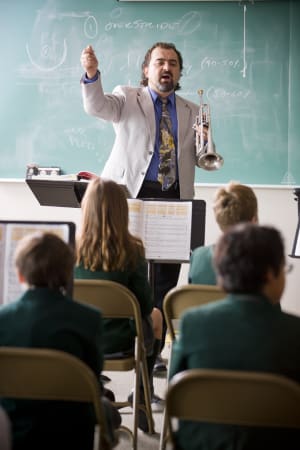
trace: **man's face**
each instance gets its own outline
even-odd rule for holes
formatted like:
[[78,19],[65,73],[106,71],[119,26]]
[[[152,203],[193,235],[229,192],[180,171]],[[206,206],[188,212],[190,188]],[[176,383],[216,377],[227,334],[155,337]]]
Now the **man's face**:
[[175,88],[179,80],[180,76],[180,67],[178,57],[176,53],[173,49],[166,49],[157,47],[152,51],[149,64],[144,70],[144,74],[148,79],[148,83],[149,87],[160,95],[165,96],[169,95]]

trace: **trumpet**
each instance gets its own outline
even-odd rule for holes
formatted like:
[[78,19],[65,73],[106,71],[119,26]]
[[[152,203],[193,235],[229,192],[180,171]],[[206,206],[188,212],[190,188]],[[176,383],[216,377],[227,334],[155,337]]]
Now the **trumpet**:
[[196,133],[195,137],[196,145],[196,150],[197,166],[205,170],[211,171],[219,169],[223,165],[224,161],[223,157],[216,152],[212,137],[212,132],[210,110],[209,104],[203,102],[203,90],[199,88],[198,93],[200,97],[200,102],[199,113],[196,117],[196,121],[193,127]]

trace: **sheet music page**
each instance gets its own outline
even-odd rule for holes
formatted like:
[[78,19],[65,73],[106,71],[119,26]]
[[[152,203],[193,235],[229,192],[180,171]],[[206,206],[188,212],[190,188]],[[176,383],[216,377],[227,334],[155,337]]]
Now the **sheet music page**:
[[299,230],[298,232],[296,244],[294,254],[295,256],[300,257],[300,228],[299,226]]
[[192,218],[192,201],[183,202],[169,201],[150,201],[146,200],[144,203],[144,212],[143,239],[146,250],[146,258],[152,260],[171,260],[188,261],[190,258],[191,232]]
[[129,230],[132,235],[137,236],[144,241],[143,236],[143,225],[144,219],[143,215],[144,207],[144,202],[143,200],[135,199],[127,199],[129,211]]
[[0,268],[2,268],[0,271],[0,305],[3,304],[4,283],[4,276],[5,270],[4,271],[5,264],[4,266],[5,252],[5,236],[6,228],[4,224],[0,224]]
[[[2,303],[9,303],[18,299],[22,293],[22,288],[18,280],[18,279],[14,263],[14,253],[19,240],[27,234],[39,231],[48,231],[56,234],[68,243],[69,231],[68,225],[35,224],[8,224],[3,226],[6,227],[5,240],[3,240],[3,250],[5,246],[2,274],[3,272],[3,287],[1,291],[3,294]],[[1,251],[2,249],[2,241],[1,243]]]

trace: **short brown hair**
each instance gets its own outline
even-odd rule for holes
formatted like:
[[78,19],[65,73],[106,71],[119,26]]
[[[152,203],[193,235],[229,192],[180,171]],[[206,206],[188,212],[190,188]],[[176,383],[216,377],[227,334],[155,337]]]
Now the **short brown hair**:
[[283,239],[280,232],[276,228],[269,226],[261,226],[249,222],[247,223],[241,223],[231,227],[219,238],[214,251],[214,262],[220,286],[227,292],[238,293],[261,293],[266,280],[266,275],[270,268],[277,277],[281,269],[285,262],[284,245]]
[[25,279],[30,286],[41,287],[47,287],[54,289],[67,288],[72,279],[75,261],[73,248],[65,242],[59,237],[53,233],[47,232],[36,232],[27,235],[18,242],[15,254],[15,263],[16,267],[20,273]]
[[257,199],[253,190],[248,186],[234,182],[230,182],[228,185],[217,190],[214,199],[213,208],[216,220],[221,230],[224,231],[229,227],[238,223],[243,222],[257,221],[258,211]]

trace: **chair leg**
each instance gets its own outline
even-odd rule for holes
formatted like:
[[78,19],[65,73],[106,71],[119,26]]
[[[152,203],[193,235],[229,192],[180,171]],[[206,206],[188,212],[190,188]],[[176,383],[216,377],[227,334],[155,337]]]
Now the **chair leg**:
[[[168,433],[169,433],[167,421],[166,408],[164,408],[162,419],[162,426],[159,445],[159,450],[165,450],[168,438]],[[169,359],[167,376],[167,380],[169,380],[170,374],[170,370],[172,354],[172,348],[173,346],[171,342],[170,354]]]
[[[139,388],[140,372],[140,365],[136,363],[135,372],[134,388],[133,393],[133,401],[132,405],[133,409],[133,450],[137,450],[137,446],[138,426],[138,415],[140,400],[140,392]],[[136,358],[140,357],[140,351],[137,339],[136,337],[135,342],[135,352]],[[135,360],[139,361],[139,359]]]
[[154,434],[155,433],[153,416],[152,412],[151,403],[151,398],[150,385],[147,367],[146,358],[143,358],[143,362],[141,363],[142,381],[144,393],[145,403],[146,414],[148,423],[149,432],[150,434]]
[[159,450],[164,450],[166,449],[167,437],[167,428],[166,413],[166,409],[164,409],[162,419],[162,427],[160,437],[159,446]]

